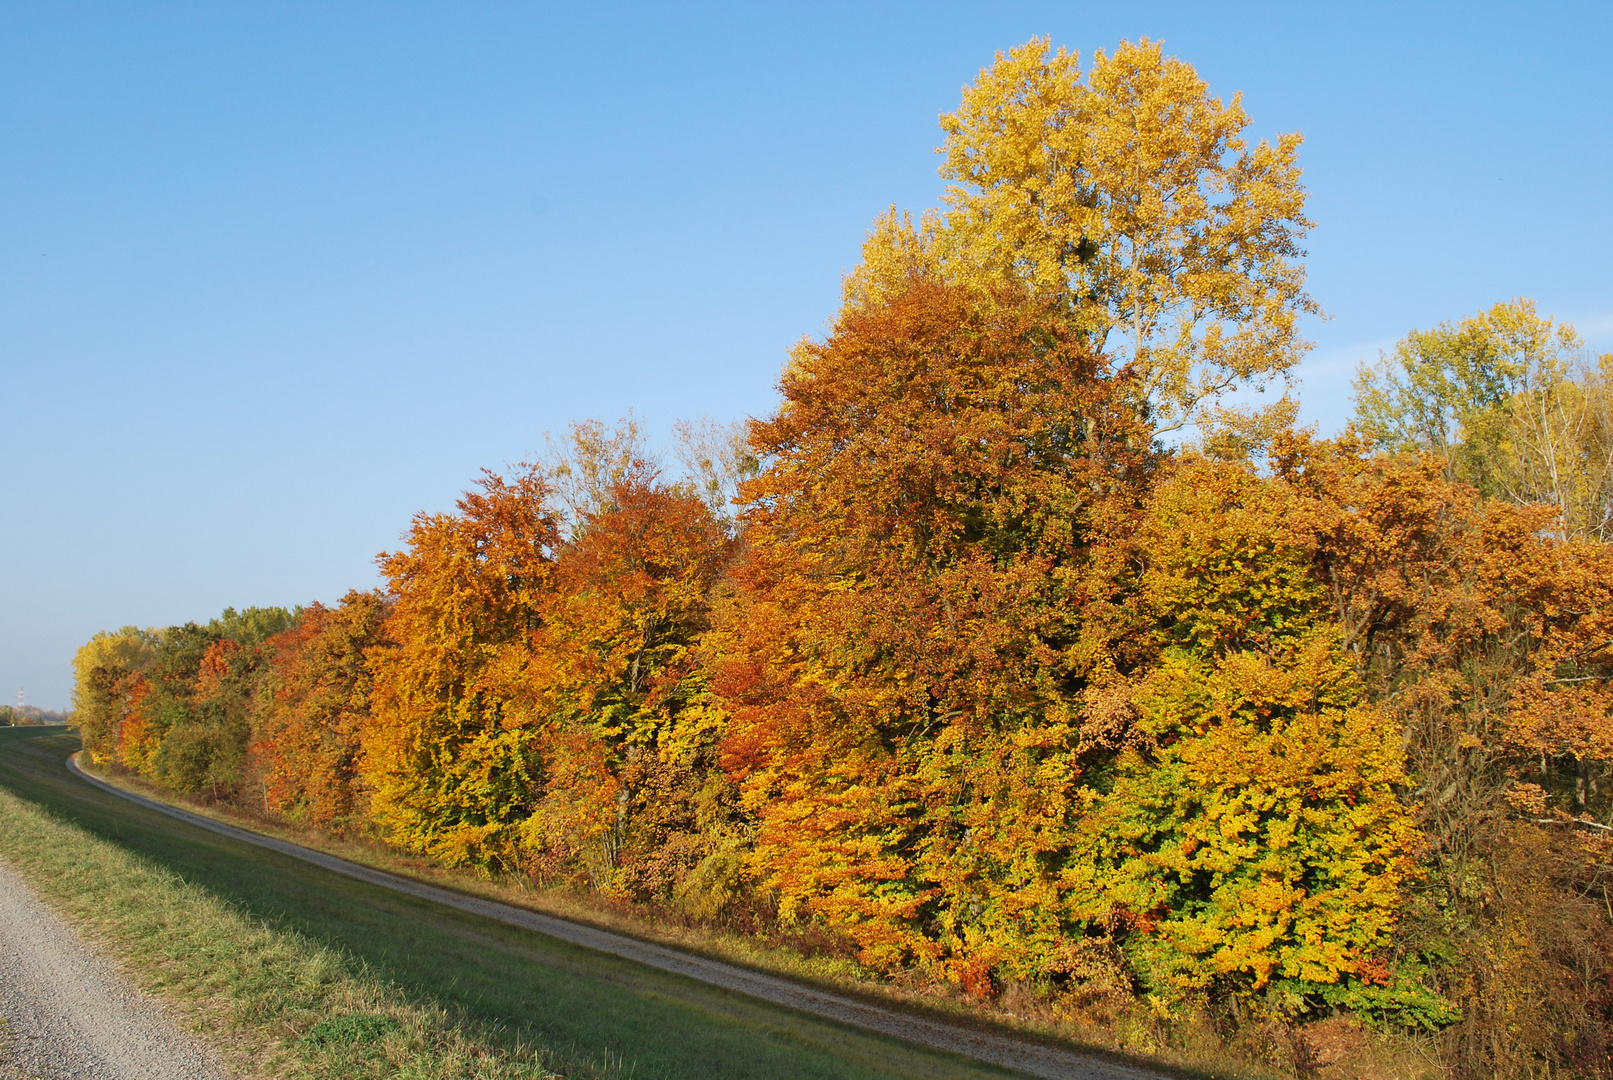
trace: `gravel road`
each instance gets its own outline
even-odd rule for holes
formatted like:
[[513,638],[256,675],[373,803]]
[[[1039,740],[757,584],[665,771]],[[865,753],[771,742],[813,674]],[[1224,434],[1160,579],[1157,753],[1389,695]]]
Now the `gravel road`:
[[0,863],[0,1014],[7,1030],[0,1034],[0,1077],[55,1080],[223,1080],[226,1072],[193,1038],[178,1028],[171,1017],[127,982],[39,900],[16,873]]
[[582,924],[446,889],[358,864],[313,849],[227,825],[118,788],[84,772],[72,757],[66,762],[74,774],[103,790],[212,832],[282,853],[357,879],[530,930],[815,1015],[1008,1068],[1048,1080],[1165,1080],[1165,1074],[1056,1046],[907,1013],[899,1009],[829,992],[757,971]]

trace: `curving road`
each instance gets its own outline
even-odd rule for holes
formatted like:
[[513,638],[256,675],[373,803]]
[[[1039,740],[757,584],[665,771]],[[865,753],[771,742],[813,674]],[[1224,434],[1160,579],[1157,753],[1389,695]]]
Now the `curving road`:
[[81,779],[112,794],[218,834],[275,851],[360,880],[728,989],[773,1003],[915,1043],[958,1054],[1048,1080],[1166,1080],[1166,1074],[1061,1047],[1018,1038],[1000,1032],[957,1025],[804,985],[779,977],[552,916],[447,889],[345,860],[327,853],[229,825],[116,787],[79,769],[75,755],[67,760],[68,768]]

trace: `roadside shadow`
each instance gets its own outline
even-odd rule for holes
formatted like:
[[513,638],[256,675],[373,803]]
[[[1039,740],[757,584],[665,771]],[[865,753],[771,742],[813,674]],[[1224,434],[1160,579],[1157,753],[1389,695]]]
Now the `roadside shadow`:
[[1013,1076],[1018,1074],[841,1025],[340,875],[301,860],[210,832],[103,792],[70,774],[63,762],[80,744],[73,732],[42,729],[0,729],[0,785],[49,812],[172,872],[256,920],[337,950],[418,1002],[439,1005],[496,1041],[547,1045],[581,1061],[631,1062],[635,1077],[787,1078],[792,1077],[909,1077],[936,1080]]

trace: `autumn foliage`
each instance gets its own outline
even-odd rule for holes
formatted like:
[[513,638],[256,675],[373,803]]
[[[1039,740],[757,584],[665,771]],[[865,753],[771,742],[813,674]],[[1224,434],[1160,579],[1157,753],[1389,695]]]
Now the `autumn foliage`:
[[370,709],[374,660],[371,650],[382,649],[380,632],[390,604],[384,595],[352,591],[333,609],[316,603],[301,611],[296,624],[271,640],[271,672],[261,687],[252,750],[261,777],[265,810],[299,822],[330,829],[343,829],[364,818],[368,808],[361,802],[358,770]]
[[[1613,758],[1613,554],[1605,542],[1606,477],[1586,471],[1604,436],[1605,376],[1537,350],[1514,363],[1495,341],[1547,341],[1531,307],[1498,308],[1474,325],[1407,339],[1400,373],[1363,374],[1362,423],[1332,441],[1291,430],[1291,404],[1234,410],[1221,393],[1282,375],[1303,351],[1297,135],[1247,147],[1241,105],[1211,99],[1193,71],[1146,42],[1102,56],[1085,78],[1073,58],[1034,41],[985,72],[947,124],[950,216],[880,222],[829,332],[796,347],[779,381],[780,407],[725,446],[705,427],[690,476],[669,479],[629,426],[577,426],[566,458],[485,476],[449,513],[416,515],[401,549],[378,558],[385,589],[303,609],[230,611],[208,624],[97,635],[77,656],[77,720],[90,754],[173,788],[438,859],[749,930],[811,932],[878,976],[1035,1000],[1053,1016],[1099,1024],[1209,1016],[1229,1032],[1338,1013],[1434,1040],[1455,1075],[1608,1075],[1613,983],[1608,764]],[[1160,433],[1196,424],[1197,441],[1169,447]]]

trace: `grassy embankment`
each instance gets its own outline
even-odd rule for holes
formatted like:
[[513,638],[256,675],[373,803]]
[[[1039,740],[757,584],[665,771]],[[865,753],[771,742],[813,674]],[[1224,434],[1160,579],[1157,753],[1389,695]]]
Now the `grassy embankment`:
[[248,1072],[286,1076],[745,1078],[868,1077],[981,1078],[1011,1074],[827,1022],[353,880],[282,855],[197,829],[91,788],[67,773],[62,760],[77,747],[77,738],[60,730],[0,729],[0,857],[30,880],[41,895],[129,967],[149,990],[178,1003],[193,1026]]
[[967,1026],[995,1028],[1186,1076],[1252,1080],[1281,1075],[1251,1056],[1228,1047],[1203,1020],[1166,1026],[1141,1010],[1119,1027],[1103,1028],[1055,1016],[1041,1000],[1013,993],[987,1003],[967,998],[958,987],[929,980],[902,982],[881,979],[851,959],[787,937],[765,938],[682,917],[679,912],[646,908],[562,889],[536,889],[522,879],[492,877],[401,852],[377,841],[300,828],[277,818],[251,814],[238,805],[177,797],[137,775],[121,772],[115,776],[89,766],[87,754],[80,763],[118,786],[202,816],[332,854],[360,864],[519,907],[577,921],[815,985],[834,992],[893,1005]]

